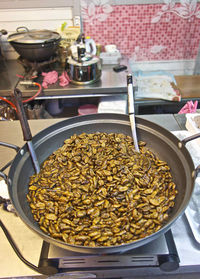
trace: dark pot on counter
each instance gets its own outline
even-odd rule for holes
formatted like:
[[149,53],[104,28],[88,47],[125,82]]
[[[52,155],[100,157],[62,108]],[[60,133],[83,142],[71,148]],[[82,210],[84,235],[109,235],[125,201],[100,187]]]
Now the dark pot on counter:
[[20,56],[25,59],[32,62],[41,62],[47,60],[52,56],[53,56],[58,48],[61,37],[59,33],[49,30],[29,30],[25,27],[19,27],[18,29],[17,27],[17,32],[12,34],[8,36],[8,41],[13,47]]

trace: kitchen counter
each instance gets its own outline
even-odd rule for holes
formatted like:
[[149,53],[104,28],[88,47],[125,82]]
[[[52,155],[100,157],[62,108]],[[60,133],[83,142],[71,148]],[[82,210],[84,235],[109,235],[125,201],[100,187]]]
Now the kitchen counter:
[[[134,274],[141,278],[148,278],[147,275],[151,278],[156,275],[160,278],[187,278],[199,278],[200,274],[200,244],[196,242],[184,215],[180,217],[172,227],[172,231],[174,235],[175,242],[180,258],[180,268],[173,272],[168,273],[164,272],[159,269],[153,270],[150,268],[139,271],[137,270]],[[38,264],[39,256],[38,250],[41,249],[42,240],[40,238],[24,225],[22,221],[12,213],[8,213],[1,208],[0,211],[1,218],[6,227],[7,227],[22,253],[24,257],[36,265]],[[28,277],[26,276],[34,277],[38,274],[30,269],[18,259],[8,242],[0,228],[0,278],[11,277]],[[0,141],[4,141],[22,146],[24,143],[19,121],[0,121]],[[145,116],[140,116],[156,123],[164,127],[169,130],[174,131],[184,129],[185,117],[184,115],[147,115]],[[34,135],[43,129],[63,119],[50,119],[48,120],[31,120],[29,121],[32,133]],[[3,147],[0,147],[1,166],[13,158],[15,152]],[[131,272],[127,278],[133,278]],[[186,274],[190,272],[190,276]],[[182,277],[177,277],[179,275]]]
[[[129,68],[125,71],[117,73],[113,71],[113,65],[103,65],[102,70],[102,76],[100,80],[95,83],[90,85],[78,86],[71,84],[65,87],[61,87],[56,84],[49,86],[49,88],[43,90],[43,92],[36,99],[59,99],[86,97],[95,97],[110,96],[122,94],[127,94],[127,90],[126,77],[128,71],[131,72]],[[0,61],[0,96],[4,97],[8,97],[12,96],[13,90],[18,80],[15,74],[23,74],[24,72],[23,66],[16,61],[18,60],[10,60],[6,61]],[[200,94],[199,90],[200,86],[200,76],[196,75],[197,76],[175,76],[176,82],[177,80],[177,85],[181,92],[182,98],[181,103],[185,103],[189,100],[200,100]],[[135,101],[136,105],[171,105],[179,103],[164,100],[150,99],[136,99]],[[23,92],[23,97],[28,97],[32,96],[38,90],[33,87],[20,86],[19,88]],[[60,66],[57,65],[54,69],[61,73]],[[38,81],[41,83],[42,79],[41,76]],[[123,63],[127,64],[126,62]]]
[[[62,87],[57,84],[53,84],[46,89],[43,89],[43,92],[36,98],[39,99],[65,98],[91,97],[108,96],[114,94],[120,94],[126,92],[126,73],[124,72],[116,73],[112,70],[112,66],[103,66],[101,79],[93,84],[81,86],[77,86],[72,84],[67,85],[66,87]],[[16,74],[20,74],[23,75],[24,71],[23,66],[16,61],[18,60],[9,60],[0,65],[0,72],[6,80],[0,80],[0,96],[6,97],[11,96],[14,88],[17,83],[18,77],[17,79]],[[32,96],[37,89],[33,87],[28,86],[19,86],[19,88],[22,92],[24,97],[28,97]],[[56,63],[53,70],[57,70],[60,75],[62,72],[61,68]],[[42,77],[40,77],[36,80],[40,83],[42,83]]]

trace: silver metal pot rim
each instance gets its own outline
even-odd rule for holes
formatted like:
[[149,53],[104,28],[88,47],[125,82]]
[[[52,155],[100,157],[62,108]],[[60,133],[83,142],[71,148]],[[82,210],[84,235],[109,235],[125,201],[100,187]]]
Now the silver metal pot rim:
[[78,66],[82,67],[85,66],[89,66],[93,64],[95,64],[99,62],[100,62],[100,60],[97,56],[93,56],[93,58],[89,60],[85,61],[79,62],[75,60],[70,56],[67,58],[67,63],[74,66]]
[[38,44],[51,42],[56,41],[61,39],[61,37],[59,33],[49,30],[43,29],[45,30],[38,30],[24,31],[11,34],[8,37],[8,42],[14,43],[27,44]]

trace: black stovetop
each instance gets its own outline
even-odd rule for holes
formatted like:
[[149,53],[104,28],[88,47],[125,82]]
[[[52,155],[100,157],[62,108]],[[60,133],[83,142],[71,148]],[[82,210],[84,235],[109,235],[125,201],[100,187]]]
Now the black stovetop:
[[50,244],[44,241],[42,246],[39,264],[38,268],[40,272],[49,273],[53,272],[58,273],[66,273],[77,272],[85,275],[89,273],[96,276],[91,278],[101,278],[102,271],[105,278],[114,278],[118,277],[123,278],[124,274],[139,268],[159,268],[160,270],[169,272],[175,270],[179,267],[179,258],[171,231],[171,230],[163,234],[156,239],[143,246],[134,249],[119,253],[102,255],[90,254],[85,254],[66,250]]

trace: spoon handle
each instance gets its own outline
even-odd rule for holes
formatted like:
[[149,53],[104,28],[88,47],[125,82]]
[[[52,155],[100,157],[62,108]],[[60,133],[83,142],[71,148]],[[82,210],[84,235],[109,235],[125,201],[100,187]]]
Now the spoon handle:
[[131,74],[127,75],[127,80],[128,98],[128,109],[130,122],[131,126],[132,134],[133,139],[135,148],[137,152],[140,152],[138,144],[137,134],[136,132],[135,115],[134,99],[133,84],[133,79]]
[[15,103],[17,110],[17,114],[21,125],[24,138],[24,141],[26,141],[30,152],[31,157],[36,173],[39,173],[40,169],[40,168],[35,151],[32,141],[32,136],[30,128],[25,112],[22,101],[22,95],[21,91],[17,88],[15,88],[14,91]]

